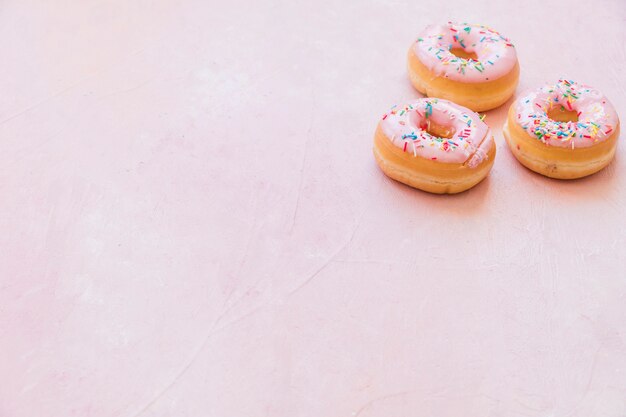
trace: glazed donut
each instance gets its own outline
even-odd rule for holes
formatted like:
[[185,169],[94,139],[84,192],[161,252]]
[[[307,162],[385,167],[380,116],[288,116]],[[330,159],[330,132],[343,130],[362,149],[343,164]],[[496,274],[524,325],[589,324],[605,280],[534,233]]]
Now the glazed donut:
[[516,51],[512,43],[497,32],[484,26],[448,22],[448,25],[430,25],[423,30],[408,52],[408,73],[413,86],[420,92],[428,96],[447,99],[475,111],[483,111],[495,108],[503,104],[513,95],[519,79],[519,67]]
[[434,193],[457,193],[469,189],[484,179],[492,167],[496,152],[495,142],[488,126],[472,111],[446,100],[434,98],[421,98],[401,107],[394,106],[379,122],[375,133],[373,150],[376,161],[384,173],[391,178],[415,188]]
[[523,95],[511,105],[503,130],[508,145],[517,160],[531,170],[549,177],[563,179],[571,179],[583,177],[594,173],[605,167],[613,159],[619,134],[619,119],[613,106],[604,95],[594,88],[569,80],[561,79],[554,85],[547,85]]

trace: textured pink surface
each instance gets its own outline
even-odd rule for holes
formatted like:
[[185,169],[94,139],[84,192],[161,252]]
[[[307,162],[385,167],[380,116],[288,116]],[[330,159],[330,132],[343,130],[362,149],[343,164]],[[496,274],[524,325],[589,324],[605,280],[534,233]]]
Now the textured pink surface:
[[520,90],[565,76],[594,85],[609,96],[623,118],[626,114],[625,4],[622,0],[590,2],[433,2],[356,2],[74,1],[6,0],[0,6],[0,255],[0,416],[138,416],[293,417],[520,416],[621,417],[626,416],[626,167],[622,142],[615,162],[594,177],[568,183],[546,179],[521,168],[505,147],[500,130],[507,108],[488,111],[486,121],[494,130],[499,151],[490,178],[469,192],[451,197],[429,195],[392,182],[378,171],[370,151],[376,119],[392,104],[417,97],[405,74],[405,54],[416,33],[428,23],[462,19],[486,24],[504,32],[516,43],[522,68]]

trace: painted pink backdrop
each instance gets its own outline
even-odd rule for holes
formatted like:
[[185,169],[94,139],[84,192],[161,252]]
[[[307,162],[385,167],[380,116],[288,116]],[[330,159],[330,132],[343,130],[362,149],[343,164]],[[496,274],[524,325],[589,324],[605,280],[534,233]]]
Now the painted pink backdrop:
[[426,194],[390,181],[378,171],[370,151],[375,122],[389,106],[418,96],[406,79],[404,54],[418,31],[428,23],[461,20],[491,25],[515,41],[522,67],[520,91],[565,76],[594,85],[606,94],[626,118],[626,4],[622,1],[298,1],[4,0],[0,8],[0,417],[64,416],[359,417],[453,416],[626,417],[626,146],[620,142],[617,159],[604,171],[587,179],[560,183],[522,169],[507,150],[500,131],[508,105],[487,113],[499,150],[490,178],[465,194],[445,197]]

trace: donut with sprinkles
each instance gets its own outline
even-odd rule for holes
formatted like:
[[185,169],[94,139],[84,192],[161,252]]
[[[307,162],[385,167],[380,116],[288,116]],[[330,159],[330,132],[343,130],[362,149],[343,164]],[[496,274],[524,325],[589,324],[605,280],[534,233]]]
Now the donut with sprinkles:
[[374,144],[374,155],[378,164],[385,174],[394,179],[416,188],[435,193],[456,193],[469,189],[481,181],[488,173],[494,161],[496,149],[489,127],[483,122],[483,118],[474,112],[447,100],[434,98],[421,98],[401,106],[395,106],[382,116],[375,133]]
[[408,71],[411,82],[418,91],[430,97],[437,97],[450,100],[475,111],[483,111],[495,108],[507,101],[513,94],[518,83],[520,70],[515,48],[509,39],[494,30],[482,25],[449,22],[444,25],[431,25],[425,28],[411,46],[408,53]]
[[529,169],[550,177],[564,179],[580,178],[597,172],[610,163],[614,156],[619,135],[619,118],[611,102],[598,90],[590,86],[567,79],[560,79],[555,83],[542,86],[521,96],[511,105],[503,131],[509,147],[518,160]]

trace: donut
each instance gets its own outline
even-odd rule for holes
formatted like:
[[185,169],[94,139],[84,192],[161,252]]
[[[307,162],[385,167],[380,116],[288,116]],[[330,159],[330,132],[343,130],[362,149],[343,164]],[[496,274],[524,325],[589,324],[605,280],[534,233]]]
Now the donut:
[[473,187],[486,177],[492,167],[496,153],[495,143],[489,127],[482,121],[478,114],[447,100],[434,98],[419,98],[401,107],[395,106],[381,117],[375,132],[373,152],[377,163],[381,169],[388,177],[415,188],[433,193],[458,193]]
[[592,87],[562,78],[555,84],[545,85],[534,91],[528,92],[518,98],[510,107],[503,130],[506,141],[510,149],[519,162],[531,170],[552,178],[571,179],[583,177],[597,172],[610,163],[614,156],[620,129],[619,119],[614,107],[602,93]]
[[475,111],[483,111],[495,108],[506,102],[513,94],[518,83],[520,70],[515,48],[509,40],[495,31],[484,26],[462,23],[460,24],[449,22],[445,25],[431,25],[425,28],[410,48],[408,54],[408,73],[413,86],[421,93],[427,96],[447,99]]

